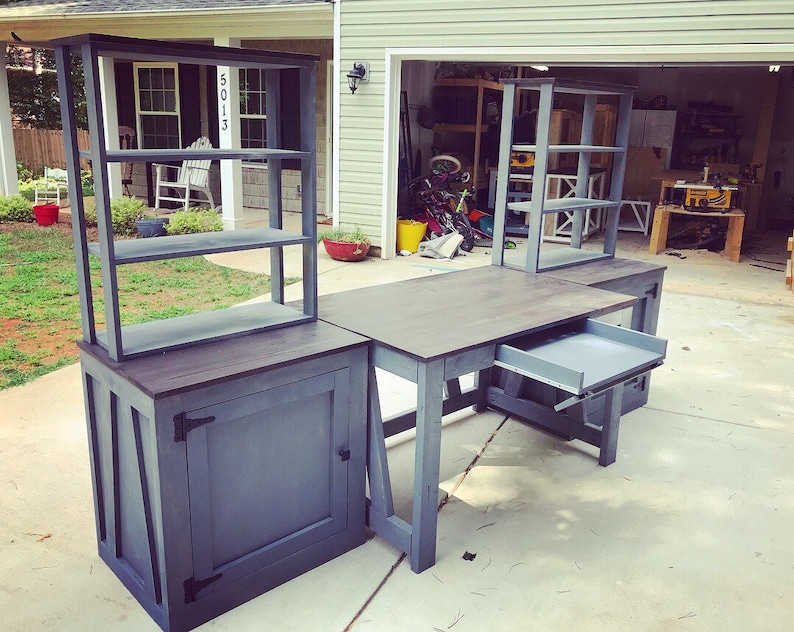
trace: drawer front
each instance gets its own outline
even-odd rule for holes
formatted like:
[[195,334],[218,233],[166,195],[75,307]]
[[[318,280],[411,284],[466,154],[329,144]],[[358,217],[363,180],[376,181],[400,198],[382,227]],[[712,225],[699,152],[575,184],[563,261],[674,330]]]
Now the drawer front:
[[666,341],[657,337],[593,320],[587,320],[564,328],[551,330],[543,336],[532,336],[501,345],[497,348],[495,364],[525,376],[556,387],[576,395],[581,395],[605,389],[632,378],[660,364],[666,354]]

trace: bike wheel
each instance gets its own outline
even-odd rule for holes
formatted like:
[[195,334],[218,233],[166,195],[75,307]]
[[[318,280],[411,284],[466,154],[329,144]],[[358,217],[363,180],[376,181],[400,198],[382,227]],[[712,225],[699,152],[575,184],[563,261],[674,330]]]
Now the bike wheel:
[[470,223],[467,217],[461,213],[453,213],[453,224],[455,228],[463,237],[463,241],[460,246],[461,250],[468,252],[472,251],[475,244],[475,236]]
[[441,154],[435,156],[430,159],[429,164],[431,171],[440,173],[455,174],[461,170],[461,162],[456,157],[445,154]]

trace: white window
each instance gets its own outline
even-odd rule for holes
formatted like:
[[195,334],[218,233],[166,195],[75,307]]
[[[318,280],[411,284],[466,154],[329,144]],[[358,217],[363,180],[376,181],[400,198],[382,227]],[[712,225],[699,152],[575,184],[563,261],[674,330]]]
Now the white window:
[[181,137],[179,109],[178,66],[174,64],[136,64],[134,66],[135,96],[139,127],[138,131],[139,147],[149,149],[181,148]]
[[[240,73],[240,132],[242,148],[267,148],[267,125],[265,70],[241,68]],[[266,164],[266,162],[257,161],[253,164]]]

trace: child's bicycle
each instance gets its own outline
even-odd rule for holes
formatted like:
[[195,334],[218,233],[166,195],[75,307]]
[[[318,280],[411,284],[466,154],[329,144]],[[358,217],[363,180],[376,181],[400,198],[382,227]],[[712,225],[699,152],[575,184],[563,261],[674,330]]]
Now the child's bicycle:
[[417,192],[428,220],[428,227],[433,238],[457,231],[463,238],[460,248],[464,251],[469,252],[474,248],[476,237],[468,219],[463,211],[465,194],[458,196],[452,192],[437,188],[427,188]]

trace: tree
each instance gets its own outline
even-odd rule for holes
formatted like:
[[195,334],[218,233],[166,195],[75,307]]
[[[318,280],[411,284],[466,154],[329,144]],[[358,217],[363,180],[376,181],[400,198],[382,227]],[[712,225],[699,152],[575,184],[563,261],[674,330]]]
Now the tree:
[[[23,46],[6,46],[6,59],[10,103],[14,118],[24,125],[42,129],[60,129],[62,126],[54,51],[47,49],[40,49]],[[71,70],[75,88],[76,121],[79,128],[87,129],[87,117],[82,68],[82,61],[78,58],[72,60]]]

